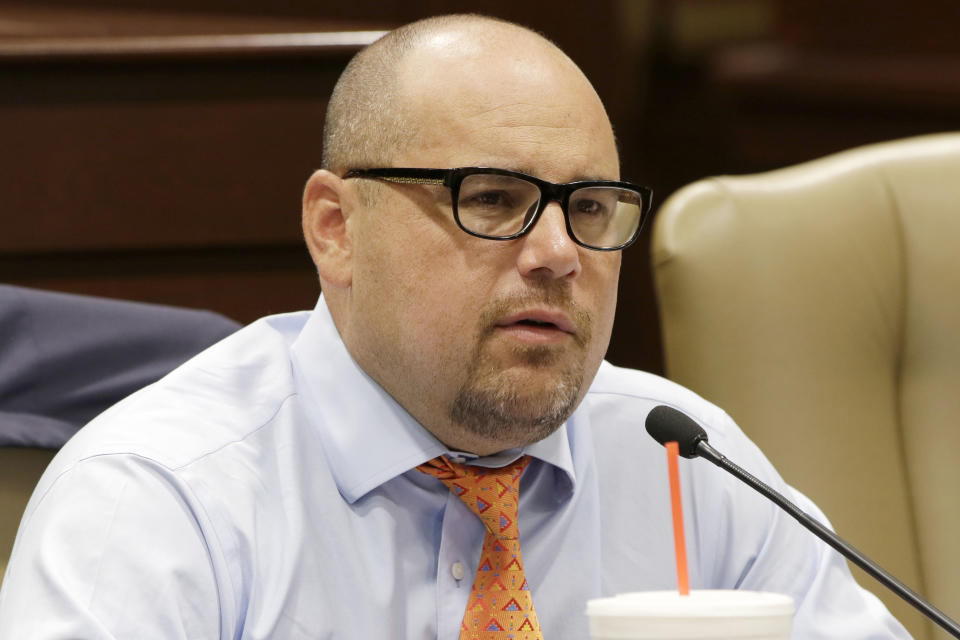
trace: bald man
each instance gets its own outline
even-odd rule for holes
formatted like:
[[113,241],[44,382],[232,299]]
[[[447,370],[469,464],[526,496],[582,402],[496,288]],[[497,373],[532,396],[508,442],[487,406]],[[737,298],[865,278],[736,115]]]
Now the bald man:
[[[659,403],[679,408],[704,425],[716,447],[785,493],[789,488],[724,412],[667,380],[603,363],[613,323],[621,250],[635,240],[650,203],[649,189],[620,180],[615,140],[603,106],[582,72],[553,44],[519,26],[474,16],[454,16],[413,23],[386,36],[353,59],[331,97],[325,130],[323,168],[309,178],[303,197],[303,230],[324,293],[313,311],[265,318],[218,344],[156,384],[130,397],[89,424],[57,455],[28,505],[0,597],[0,638],[587,638],[587,599],[676,586],[663,449],[643,433],[644,416]],[[682,465],[692,587],[757,589],[790,594],[797,604],[794,638],[907,638],[901,626],[852,580],[842,561],[773,507],[708,464]]]

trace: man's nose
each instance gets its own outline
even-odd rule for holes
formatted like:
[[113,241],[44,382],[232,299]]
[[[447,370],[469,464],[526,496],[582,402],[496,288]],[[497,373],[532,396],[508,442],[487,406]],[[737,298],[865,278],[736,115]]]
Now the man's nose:
[[520,239],[523,244],[518,260],[518,268],[522,276],[538,278],[553,278],[576,277],[581,270],[579,246],[574,242],[567,232],[564,214],[559,203],[551,202],[547,206],[532,229]]

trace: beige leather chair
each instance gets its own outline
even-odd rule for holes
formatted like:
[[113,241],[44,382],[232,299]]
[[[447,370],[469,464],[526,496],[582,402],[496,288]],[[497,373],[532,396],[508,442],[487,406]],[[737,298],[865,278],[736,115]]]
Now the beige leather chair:
[[[652,256],[662,323],[667,375],[724,407],[771,458],[787,481],[814,499],[829,516],[838,532],[954,618],[960,618],[960,133],[919,137],[863,147],[786,169],[755,175],[706,179],[683,188],[665,203],[655,221]],[[918,639],[948,637],[860,571],[857,580],[880,596]]]
[[56,452],[51,450],[32,448],[8,447],[0,447],[0,581],[2,581],[8,559],[23,512],[36,484],[48,464]]

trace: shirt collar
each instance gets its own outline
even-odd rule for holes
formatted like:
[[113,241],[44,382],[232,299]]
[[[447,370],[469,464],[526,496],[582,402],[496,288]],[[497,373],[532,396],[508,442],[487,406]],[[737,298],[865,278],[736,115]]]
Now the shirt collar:
[[322,442],[334,480],[344,498],[351,504],[380,485],[439,455],[463,456],[465,463],[488,467],[504,467],[525,453],[553,466],[563,472],[556,488],[564,497],[573,491],[575,476],[566,423],[545,439],[521,449],[513,449],[482,457],[451,451],[423,427],[354,361],[342,341],[322,295],[313,312],[290,349],[296,387],[307,408],[307,418]]

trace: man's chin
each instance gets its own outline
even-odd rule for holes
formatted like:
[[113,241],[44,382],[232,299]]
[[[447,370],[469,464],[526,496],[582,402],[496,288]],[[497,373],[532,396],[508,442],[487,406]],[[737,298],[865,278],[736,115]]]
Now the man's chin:
[[458,392],[450,412],[453,421],[469,432],[484,439],[507,443],[511,446],[530,443],[543,439],[555,431],[571,414],[579,399],[583,374],[573,371],[560,371],[528,364],[508,368],[493,375],[470,379]]

